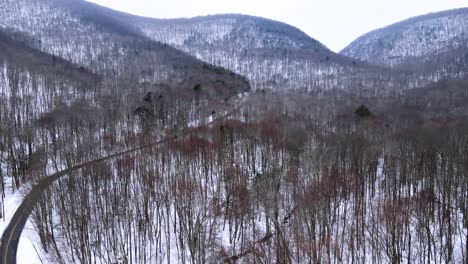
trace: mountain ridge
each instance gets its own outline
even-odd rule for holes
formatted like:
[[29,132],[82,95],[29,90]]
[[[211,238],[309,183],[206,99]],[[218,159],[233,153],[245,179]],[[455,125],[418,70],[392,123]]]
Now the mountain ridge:
[[138,28],[149,38],[167,44],[184,51],[208,63],[227,68],[247,77],[255,89],[278,89],[314,91],[353,86],[359,86],[362,82],[354,80],[357,74],[366,72],[376,83],[380,73],[376,73],[376,69],[381,69],[364,63],[358,63],[351,58],[333,52],[320,42],[309,36],[299,29],[285,23],[258,17],[239,14],[226,14],[174,19],[156,19],[126,14],[123,19],[129,19],[134,26]]
[[116,86],[123,81],[133,83],[164,83],[190,89],[198,83],[210,88],[210,93],[216,93],[227,94],[250,89],[249,85],[242,77],[227,70],[222,72],[216,71],[209,67],[204,67],[205,63],[188,54],[144,36],[127,23],[123,23],[116,19],[112,10],[84,1],[42,0],[36,1],[21,0],[13,2],[0,3],[0,27],[13,32],[18,32],[28,36],[30,40],[28,44],[30,47],[61,58],[90,69],[94,72],[120,79],[112,81]]
[[[410,61],[401,67],[397,67],[363,59],[358,56],[334,53],[321,43],[294,26],[267,18],[238,14],[223,14],[172,19],[159,19],[133,15],[81,0],[42,0],[36,1],[22,0],[17,3],[32,3],[21,10],[29,10],[29,18],[7,17],[0,21],[0,25],[26,32],[30,31],[32,37],[43,41],[31,45],[39,50],[62,57],[98,72],[105,72],[110,69],[107,75],[116,76],[130,72],[130,75],[120,79],[136,78],[138,82],[149,83],[171,82],[177,86],[192,87],[206,79],[198,77],[210,71],[216,76],[220,74],[213,69],[220,67],[229,69],[222,74],[234,84],[246,87],[244,75],[254,89],[296,90],[317,92],[330,89],[395,89],[403,89],[416,87],[445,78],[459,78],[465,74],[463,57],[456,62],[445,62],[444,58],[433,60],[449,64],[443,67],[423,61]],[[56,36],[71,34],[63,28],[78,28],[76,34],[70,35],[66,41]],[[218,77],[212,77],[209,82],[211,86],[223,86]],[[64,10],[56,14],[51,6],[56,5]],[[52,13],[52,19],[44,16],[46,12]],[[38,28],[28,29],[28,24],[33,24]],[[89,36],[94,34],[98,34],[97,39]],[[217,67],[205,67],[206,63]]]
[[422,64],[430,60],[424,57],[442,53],[451,49],[461,47],[468,38],[468,8],[459,8],[439,12],[435,12],[420,16],[410,18],[369,32],[359,37],[342,50],[340,53],[347,56],[375,64],[385,65],[393,67],[410,62],[413,60],[419,60]]

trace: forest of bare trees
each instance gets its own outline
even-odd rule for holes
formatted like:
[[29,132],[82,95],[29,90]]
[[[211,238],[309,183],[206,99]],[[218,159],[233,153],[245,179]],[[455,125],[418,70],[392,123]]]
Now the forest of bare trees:
[[[176,89],[164,86],[140,85],[131,90],[105,85],[91,74],[50,57],[51,69],[70,67],[71,74],[59,79],[18,65],[3,63],[2,84],[1,125],[1,165],[2,187],[8,179],[17,187],[73,165],[164,138],[171,139],[157,147],[121,157],[113,161],[100,163],[58,180],[44,192],[33,213],[32,220],[40,238],[40,246],[52,263],[235,263],[381,263],[462,263],[467,261],[468,146],[466,113],[468,98],[464,82],[442,82],[423,89],[409,90],[403,94],[394,93],[384,98],[344,94],[338,91],[319,96],[293,93],[256,92],[230,98],[208,96],[200,84],[188,89]],[[371,113],[364,115],[354,110],[364,102]],[[215,119],[232,111],[229,118]]]
[[[198,19],[194,31],[179,20],[160,25],[161,21],[127,16],[81,1],[41,0],[20,0],[0,3],[0,218],[5,219],[5,200],[20,190],[27,192],[31,187],[58,172],[84,164],[88,165],[56,180],[44,190],[29,219],[38,238],[34,246],[41,255],[43,263],[135,263],[468,263],[468,80],[464,79],[467,58],[464,49],[444,53],[423,67],[409,62],[399,69],[386,69],[334,54],[319,43],[287,25],[253,17],[227,16],[217,24]],[[229,35],[234,22],[259,30],[263,41],[247,34]],[[157,40],[173,45],[202,58],[204,62]],[[238,41],[228,48],[223,37],[227,35]],[[209,36],[198,40],[190,38],[194,32]],[[286,31],[293,40],[283,38]]]
[[[250,94],[241,108],[237,109],[230,118],[191,128],[188,134],[177,136],[160,146],[95,165],[57,181],[43,196],[32,216],[44,249],[55,263],[67,263],[220,263],[465,263],[467,256],[468,143],[466,115],[453,109],[466,107],[466,82],[444,83],[447,98],[439,97],[437,84],[414,95],[409,93],[399,98],[385,99],[374,103],[368,98],[369,116],[354,114],[358,105],[354,100],[264,92]],[[203,110],[213,105],[206,99],[171,103],[179,115],[163,120],[144,121],[136,113],[134,126],[139,133],[122,135],[120,130],[109,124],[104,135],[96,141],[101,143],[100,149],[63,147],[61,156],[73,161],[104,153],[109,145],[125,148],[152,137],[170,120],[200,120]],[[76,135],[75,141],[93,142],[86,135],[95,134],[87,120],[78,127],[84,131],[74,131],[66,120],[61,129],[67,134]],[[143,95],[141,101],[147,109],[158,109],[158,101]],[[138,126],[147,121],[145,129]]]

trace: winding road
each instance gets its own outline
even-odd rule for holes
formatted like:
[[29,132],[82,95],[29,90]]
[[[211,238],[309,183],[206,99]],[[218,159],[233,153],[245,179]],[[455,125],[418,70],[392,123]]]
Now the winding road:
[[[158,141],[131,149],[116,153],[94,160],[85,162],[67,169],[61,171],[40,180],[30,191],[24,198],[24,199],[16,211],[4,232],[0,242],[0,264],[16,264],[16,255],[21,234],[28,219],[36,203],[40,198],[43,191],[50,186],[53,182],[62,177],[71,173],[79,170],[88,166],[112,159],[120,156],[156,146],[173,140],[174,135],[170,135]],[[244,103],[241,103],[230,112],[207,123],[200,126],[207,126],[226,118],[230,116],[240,109]],[[187,128],[178,134],[180,136],[184,136],[190,133],[191,128]]]
[[40,180],[30,191],[24,198],[24,200],[18,208],[4,232],[0,242],[0,248],[1,264],[16,264],[16,255],[20,237],[27,220],[31,213],[36,203],[41,197],[42,192],[52,184],[56,180],[62,177],[85,167],[120,156],[158,145],[159,145],[171,139],[165,139],[151,144],[125,151],[117,153],[101,158],[80,164],[65,170],[56,173]]

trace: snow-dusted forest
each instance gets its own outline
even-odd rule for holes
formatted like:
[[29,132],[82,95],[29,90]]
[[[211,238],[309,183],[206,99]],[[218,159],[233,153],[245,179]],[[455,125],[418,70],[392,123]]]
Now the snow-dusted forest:
[[[370,33],[369,39],[362,37],[348,47],[342,52],[345,56],[333,53],[320,43],[298,29],[288,25],[267,19],[242,15],[220,15],[182,19],[153,19],[136,17],[126,18],[132,20],[134,25],[150,38],[174,46],[210,63],[230,69],[247,77],[255,88],[281,90],[287,89],[314,92],[318,90],[338,88],[344,89],[357,88],[374,89],[379,86],[379,91],[413,88],[446,78],[461,78],[468,72],[465,41],[466,9],[454,15],[450,14],[437,20],[439,27],[433,26],[433,21],[423,21],[416,25],[411,25],[410,29],[398,31],[390,37],[386,37],[387,31],[394,32],[383,28],[383,34]],[[402,67],[396,70],[386,69],[388,63],[378,60],[382,56],[393,58],[404,58],[425,55],[424,60],[414,62],[410,60]],[[367,63],[384,64],[380,68]],[[387,46],[396,47],[388,51],[384,50]],[[384,48],[376,43],[386,43]],[[443,32],[448,32],[446,37],[442,38]],[[399,57],[394,54],[405,54]],[[418,42],[411,38],[418,38]]]
[[356,40],[343,50],[342,54],[355,58],[374,63],[395,66],[414,60],[419,63],[426,63],[442,55],[451,55],[466,60],[468,35],[468,10],[465,8],[456,10],[452,10],[409,19],[366,34]]
[[[370,118],[347,116],[348,108],[335,105],[336,115],[317,110],[325,105],[339,103],[294,97],[284,100],[283,96],[258,93],[249,96],[243,107],[228,119],[210,125],[193,128],[188,135],[172,140],[156,148],[121,157],[111,162],[102,163],[57,181],[44,195],[33,215],[44,248],[54,262],[77,263],[218,263],[222,262],[261,263],[397,263],[401,262],[422,263],[462,263],[466,258],[467,184],[467,126],[462,119],[450,121],[420,118],[420,113],[432,110],[423,105],[410,113],[396,113],[398,118]],[[457,93],[463,84],[453,84],[453,94]],[[377,111],[391,111],[388,106]],[[422,123],[414,128],[412,122]],[[119,138],[111,133],[108,137]]]
[[[376,66],[359,54],[338,55],[293,26],[267,19],[238,15],[222,15],[184,19],[163,20],[138,17],[111,10],[80,0],[14,0],[0,2],[0,144],[1,224],[0,263],[11,263],[8,254],[19,238],[9,227],[24,229],[17,254],[19,263],[159,263],[468,263],[468,100],[467,59],[463,45],[465,9],[415,19],[372,33],[357,40],[351,47],[362,45],[372,50],[372,43],[391,38],[381,56],[411,57],[398,65]],[[11,221],[25,215],[25,226]],[[21,206],[23,201],[32,202],[30,211]],[[24,260],[33,254],[38,260]]]

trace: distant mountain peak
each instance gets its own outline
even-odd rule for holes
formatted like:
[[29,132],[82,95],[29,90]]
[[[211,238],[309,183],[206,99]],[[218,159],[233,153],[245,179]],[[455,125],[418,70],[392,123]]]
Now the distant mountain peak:
[[347,47],[341,51],[341,54],[354,58],[372,63],[393,66],[404,64],[424,63],[431,60],[434,55],[449,53],[455,50],[468,48],[468,8],[457,9],[433,13],[408,19],[368,33],[360,37],[354,41]]
[[299,29],[285,23],[265,18],[240,14],[218,14],[216,15],[199,16],[191,18],[165,19],[140,18],[136,17],[132,18],[139,24],[141,29],[148,34],[154,33],[153,25],[161,26],[161,30],[167,30],[176,28],[181,35],[187,39],[198,34],[198,37],[205,37],[206,41],[216,42],[219,46],[224,39],[226,41],[236,37],[239,42],[229,44],[234,45],[242,45],[242,48],[269,48],[273,47],[294,48],[314,48],[323,49],[329,51],[325,46]]

